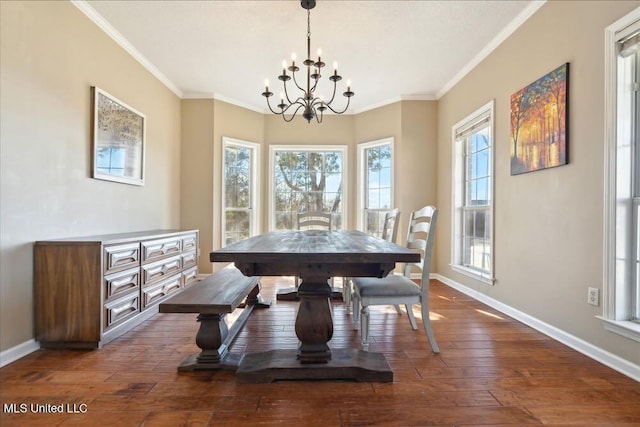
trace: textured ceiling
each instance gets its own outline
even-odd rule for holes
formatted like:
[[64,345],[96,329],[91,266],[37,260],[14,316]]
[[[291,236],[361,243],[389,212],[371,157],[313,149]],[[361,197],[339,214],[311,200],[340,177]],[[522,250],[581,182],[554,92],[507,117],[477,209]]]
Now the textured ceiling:
[[[323,74],[329,75],[334,61],[338,61],[340,74],[352,80],[352,89],[356,94],[351,103],[350,112],[357,112],[402,99],[437,99],[541,5],[541,1],[373,1],[319,0],[311,13],[311,30],[312,56],[320,46],[327,66]],[[214,97],[259,111],[265,111],[265,101],[261,94],[265,77],[271,82],[271,90],[278,96],[281,91],[277,77],[281,72],[281,62],[295,52],[299,59],[306,56],[306,12],[296,0],[276,1],[130,1],[73,1],[76,5],[116,39],[182,98]],[[318,91],[329,98],[332,90],[324,77]],[[339,85],[339,93],[345,90]]]

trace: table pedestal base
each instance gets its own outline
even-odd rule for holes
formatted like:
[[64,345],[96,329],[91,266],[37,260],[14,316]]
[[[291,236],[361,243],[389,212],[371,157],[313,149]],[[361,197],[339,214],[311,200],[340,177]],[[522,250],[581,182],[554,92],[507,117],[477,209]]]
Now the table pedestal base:
[[267,383],[282,380],[354,380],[360,382],[393,382],[393,373],[383,354],[353,349],[331,349],[331,359],[325,363],[301,363],[296,358],[297,350],[274,350],[263,352],[246,354],[242,359],[236,373],[237,383]]

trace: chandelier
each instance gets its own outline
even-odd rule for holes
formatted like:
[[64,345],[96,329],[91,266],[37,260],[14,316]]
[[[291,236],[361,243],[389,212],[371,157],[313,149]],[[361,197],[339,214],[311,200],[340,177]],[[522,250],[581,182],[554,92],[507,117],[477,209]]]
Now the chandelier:
[[[347,80],[347,89],[342,95],[347,98],[347,103],[343,110],[334,109],[332,105],[336,94],[337,82],[343,79],[338,73],[337,62],[334,62],[334,73],[328,77],[333,84],[333,93],[330,100],[326,101],[322,96],[316,96],[315,91],[321,76],[320,71],[326,65],[321,59],[321,49],[317,50],[317,61],[311,60],[311,49],[310,10],[316,6],[316,0],[301,0],[301,7],[307,10],[307,58],[302,62],[306,69],[306,89],[302,87],[296,78],[296,74],[300,69],[296,64],[296,54],[292,54],[291,65],[287,66],[286,59],[282,63],[282,74],[278,76],[278,80],[282,81],[284,90],[280,95],[280,102],[277,106],[279,111],[272,108],[269,99],[273,94],[269,89],[269,82],[265,79],[265,90],[262,94],[267,100],[268,106],[272,113],[282,116],[285,121],[290,123],[301,108],[303,109],[302,116],[309,122],[315,118],[318,123],[322,123],[323,112],[328,109],[337,115],[345,112],[349,106],[350,98],[355,94],[350,90],[351,82]],[[292,101],[287,86],[287,82],[292,81],[302,94]],[[286,73],[290,70],[290,75]]]

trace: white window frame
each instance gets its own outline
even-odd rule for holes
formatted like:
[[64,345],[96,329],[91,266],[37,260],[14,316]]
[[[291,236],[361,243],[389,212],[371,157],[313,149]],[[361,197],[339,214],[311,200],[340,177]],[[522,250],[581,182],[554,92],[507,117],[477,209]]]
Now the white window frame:
[[275,193],[274,183],[275,175],[275,153],[278,151],[317,152],[340,152],[342,155],[342,196],[340,214],[342,218],[342,227],[346,228],[348,223],[346,215],[349,197],[348,196],[348,149],[347,145],[270,145],[269,150],[269,179],[268,196],[269,194],[268,209],[269,214],[268,223],[269,231],[275,230],[275,205],[274,201]]
[[[494,244],[495,228],[495,216],[494,212],[495,198],[495,148],[494,101],[492,100],[476,110],[455,124],[452,128],[452,169],[453,173],[452,180],[452,250],[450,267],[455,271],[484,283],[492,285],[495,280]],[[490,164],[490,184],[489,188],[491,201],[489,209],[491,217],[490,254],[489,265],[490,269],[488,273],[464,266],[462,262],[463,256],[463,210],[465,190],[465,167],[464,144],[456,137],[460,132],[473,126],[487,117],[490,130],[491,145]]]
[[258,178],[260,175],[260,145],[256,143],[222,136],[221,164],[221,242],[225,245],[226,237],[226,203],[225,174],[226,167],[225,160],[225,151],[227,147],[232,146],[244,148],[252,150],[251,169],[252,175],[250,181],[251,188],[250,203],[250,225],[249,236],[256,236],[259,232],[259,222],[260,190],[258,184]]
[[[627,248],[631,259],[620,258],[617,253],[616,230],[621,227],[621,233],[634,232],[631,219],[626,225],[617,223],[616,207],[617,203],[617,184],[616,177],[618,173],[617,155],[618,145],[617,128],[619,119],[624,112],[619,112],[617,107],[618,81],[620,59],[618,55],[618,42],[631,35],[640,28],[640,8],[637,8],[605,29],[605,151],[604,178],[605,182],[604,195],[604,235],[603,290],[603,316],[598,316],[603,322],[605,329],[633,340],[640,341],[640,323],[632,320],[634,307],[633,298],[637,298],[634,289],[635,284],[631,274],[625,270],[624,262],[632,263],[637,254]],[[639,147],[640,141],[635,141],[635,146]]]
[[365,231],[366,215],[365,207],[366,209],[367,188],[364,187],[367,183],[366,175],[367,169],[367,161],[366,153],[368,149],[389,145],[391,150],[391,179],[390,188],[391,205],[389,210],[393,209],[395,204],[394,187],[395,165],[394,156],[395,158],[394,137],[389,137],[358,144],[357,149],[357,162],[358,166],[357,185],[357,190],[358,194],[357,201],[357,221],[356,226],[358,230]]

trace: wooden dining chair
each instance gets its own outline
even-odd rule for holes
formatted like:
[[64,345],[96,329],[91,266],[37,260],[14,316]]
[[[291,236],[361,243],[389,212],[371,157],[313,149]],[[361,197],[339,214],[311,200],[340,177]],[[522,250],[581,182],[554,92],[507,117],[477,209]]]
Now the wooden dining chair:
[[[308,211],[306,212],[301,212],[297,214],[297,226],[298,230],[326,230],[331,231],[333,228],[333,215],[331,212],[315,211]],[[298,288],[300,278],[296,276],[295,279],[295,287]],[[331,285],[333,288],[333,277],[331,280]]]
[[[303,212],[297,213],[297,229],[302,231],[311,230],[326,230],[330,231],[334,229],[333,218],[332,212],[314,211]],[[289,301],[297,301],[298,299],[297,290],[300,283],[300,278],[297,276],[294,277],[294,288],[278,289],[276,296],[276,300]],[[332,297],[335,298],[342,297],[342,292],[332,291]],[[330,282],[333,289],[333,277]]]
[[297,230],[333,230],[333,215],[331,212],[311,211],[301,212],[297,214]]
[[[398,208],[394,208],[386,213],[383,222],[381,234],[381,238],[389,242],[395,243],[397,238],[398,227],[400,215],[400,211]],[[352,300],[353,290],[351,280],[351,278],[345,277],[343,280],[343,296],[347,314],[351,313],[352,307]],[[400,310],[398,306],[396,310]]]
[[[432,206],[426,206],[410,214],[407,247],[419,251],[422,259],[416,263],[409,263],[405,264],[403,275],[389,275],[384,278],[355,278],[351,280],[353,287],[353,313],[354,329],[360,329],[362,349],[368,350],[369,342],[369,307],[376,305],[392,305],[401,304],[405,305],[412,329],[417,330],[416,320],[412,310],[413,304],[420,304],[423,326],[432,349],[433,353],[440,353],[429,318],[429,274],[437,221],[439,210]],[[414,269],[421,271],[421,284],[417,285],[410,277]]]

